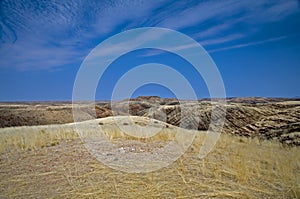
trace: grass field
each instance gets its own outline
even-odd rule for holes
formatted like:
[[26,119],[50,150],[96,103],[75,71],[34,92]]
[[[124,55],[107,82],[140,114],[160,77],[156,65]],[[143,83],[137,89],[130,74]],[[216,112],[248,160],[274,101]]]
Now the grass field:
[[[83,142],[73,130],[73,124],[7,128],[0,130],[0,168],[0,198],[39,198],[43,197],[52,198],[300,198],[300,152],[299,147],[286,147],[275,141],[263,141],[244,137],[222,134],[213,151],[203,159],[198,159],[198,153],[205,137],[205,132],[197,132],[193,143],[180,158],[168,166],[157,171],[146,173],[128,173],[112,169],[96,160],[85,147]],[[126,153],[137,153],[137,150],[130,152],[127,148],[143,149],[138,152],[148,151],[154,154],[157,143],[165,144],[174,139],[177,127],[169,126],[153,137],[136,139],[119,131],[117,127],[108,119],[101,119],[96,122],[101,125],[110,141],[126,150]],[[87,128],[87,133],[93,137],[93,130]],[[135,142],[127,142],[131,139]]]

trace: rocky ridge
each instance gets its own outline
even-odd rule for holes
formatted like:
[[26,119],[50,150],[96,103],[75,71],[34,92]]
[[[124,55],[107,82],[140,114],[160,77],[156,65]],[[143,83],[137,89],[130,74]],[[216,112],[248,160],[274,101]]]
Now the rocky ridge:
[[[212,110],[213,106],[209,100],[191,101],[186,100],[180,101],[176,99],[163,99],[156,96],[146,96],[112,103],[110,102],[97,102],[94,109],[87,104],[79,105],[82,117],[82,120],[94,118],[102,118],[115,115],[130,115],[154,118],[176,126],[181,126],[181,122],[184,121],[184,128],[189,128],[201,130],[207,130],[215,127],[209,123],[213,120],[217,120],[225,116],[225,120],[222,132],[251,137],[258,137],[262,139],[276,139],[285,144],[300,145],[300,99],[266,98],[228,98],[225,106],[221,105],[214,106],[214,115],[212,115]],[[14,104],[4,103],[0,103],[0,127],[19,126],[28,125],[59,124],[73,122],[72,103],[54,103],[42,103],[30,104],[18,103]]]

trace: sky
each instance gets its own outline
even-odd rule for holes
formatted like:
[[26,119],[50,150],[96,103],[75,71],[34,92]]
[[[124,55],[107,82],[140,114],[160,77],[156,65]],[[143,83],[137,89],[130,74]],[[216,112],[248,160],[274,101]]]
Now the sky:
[[[144,0],[122,0],[108,1],[78,0],[62,1],[0,0],[0,101],[30,101],[53,100],[71,100],[75,79],[83,61],[96,46],[112,36],[135,28],[150,27],[158,27],[171,29],[187,35],[202,45],[217,66],[223,80],[227,97],[300,97],[300,2],[296,0],[262,0],[258,1],[244,0],[181,1],[161,0],[152,1]],[[151,63],[159,63],[167,65],[181,73],[191,84],[198,98],[205,98],[210,96],[206,85],[201,76],[195,72],[189,62],[174,54],[153,49],[145,49],[131,52],[121,56],[110,65],[99,82],[96,93],[96,100],[110,100],[116,82],[128,71],[142,64]],[[173,97],[177,94],[165,86],[154,84],[140,86],[131,97],[136,97],[140,95],[157,95],[163,97]],[[157,75],[168,76],[166,73]]]

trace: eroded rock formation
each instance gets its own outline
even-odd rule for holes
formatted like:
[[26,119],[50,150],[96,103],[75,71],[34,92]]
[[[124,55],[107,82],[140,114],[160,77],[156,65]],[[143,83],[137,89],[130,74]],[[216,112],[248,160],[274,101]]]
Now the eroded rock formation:
[[[125,100],[113,103],[107,102],[97,102],[95,108],[87,105],[79,105],[82,115],[82,119],[100,118],[117,115],[130,115],[150,117],[173,125],[191,129],[206,130],[219,127],[211,124],[211,121],[217,121],[224,117],[225,119],[222,132],[251,137],[259,137],[263,139],[276,139],[283,143],[295,145],[300,145],[300,99],[263,98],[237,98],[227,99],[226,106],[219,105],[214,107],[214,114],[212,114],[212,106],[209,100],[193,101],[179,101],[175,99],[164,99],[154,96],[148,97],[139,97],[135,99]],[[50,103],[4,103],[0,104],[0,127],[31,125],[57,124],[73,122],[72,103],[60,103],[52,102]],[[219,124],[217,122],[212,124]]]

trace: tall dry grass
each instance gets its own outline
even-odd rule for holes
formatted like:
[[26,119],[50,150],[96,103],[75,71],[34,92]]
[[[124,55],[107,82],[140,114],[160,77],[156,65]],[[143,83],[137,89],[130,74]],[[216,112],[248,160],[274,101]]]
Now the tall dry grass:
[[[193,143],[188,149],[185,154],[168,167],[154,172],[143,174],[129,174],[116,171],[94,162],[88,161],[84,163],[76,162],[64,163],[63,170],[58,170],[44,175],[63,175],[71,188],[61,192],[58,197],[66,198],[93,198],[102,197],[106,198],[115,197],[134,198],[138,197],[159,198],[281,198],[300,198],[300,152],[299,147],[292,147],[284,146],[276,141],[268,140],[262,140],[223,134],[221,136],[212,152],[202,159],[197,157],[206,135],[205,132],[197,132]],[[30,149],[39,151],[42,147],[59,145],[62,140],[74,140],[78,145],[82,142],[76,142],[79,137],[75,132],[72,125],[49,125],[51,126],[27,127],[18,127],[0,130],[0,144],[2,153],[10,149],[21,149],[25,151]],[[143,142],[149,142],[162,141],[166,142],[176,140],[176,128],[164,128],[155,136],[147,138],[135,138],[121,131],[119,127],[111,122],[105,122],[100,125],[109,140],[113,142],[122,139],[132,139]],[[98,131],[91,125],[83,125],[79,128],[85,129],[86,135],[92,138],[98,135]],[[18,195],[18,188],[2,196]],[[24,175],[12,183],[22,182]],[[73,152],[66,148],[64,153],[69,153],[71,157]],[[86,167],[93,168],[86,172]],[[78,148],[77,154],[81,152]],[[55,185],[49,183],[50,187]]]
[[32,126],[12,127],[0,129],[0,152],[7,150],[15,149],[28,150],[32,150],[49,146],[53,146],[58,145],[60,141],[71,140],[79,138],[71,125],[44,125],[42,126]]

